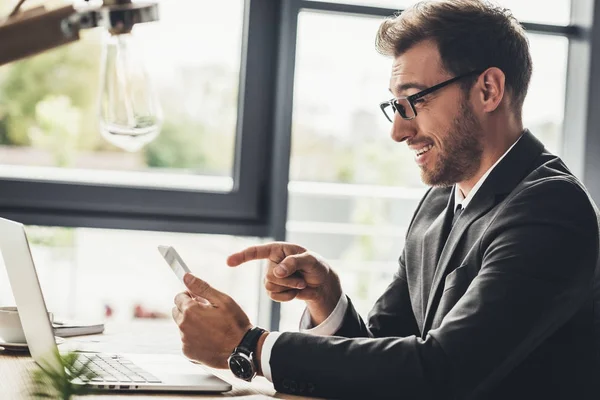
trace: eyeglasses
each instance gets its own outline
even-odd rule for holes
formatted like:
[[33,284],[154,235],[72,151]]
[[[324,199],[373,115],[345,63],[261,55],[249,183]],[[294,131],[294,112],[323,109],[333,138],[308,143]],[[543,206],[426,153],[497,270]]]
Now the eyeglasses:
[[401,117],[406,120],[412,120],[418,115],[415,106],[415,101],[446,86],[466,77],[481,73],[484,71],[476,70],[450,79],[412,95],[411,96],[394,98],[384,102],[380,103],[380,107],[387,119],[391,122],[393,122],[395,112],[398,112]]

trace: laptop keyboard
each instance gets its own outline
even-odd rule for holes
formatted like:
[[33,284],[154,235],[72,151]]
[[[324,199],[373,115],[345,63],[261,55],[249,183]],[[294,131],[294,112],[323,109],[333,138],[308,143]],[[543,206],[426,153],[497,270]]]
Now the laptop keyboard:
[[81,367],[87,363],[87,369],[91,370],[96,376],[90,380],[94,383],[102,382],[113,383],[121,382],[132,383],[161,383],[160,379],[139,367],[126,358],[118,355],[89,353],[79,353],[79,357],[76,366]]

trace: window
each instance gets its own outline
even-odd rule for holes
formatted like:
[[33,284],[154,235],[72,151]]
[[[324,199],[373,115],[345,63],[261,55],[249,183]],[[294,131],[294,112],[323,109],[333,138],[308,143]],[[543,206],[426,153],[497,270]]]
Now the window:
[[[390,137],[390,124],[381,114],[377,104],[390,96],[387,90],[392,60],[377,54],[373,40],[381,19],[373,17],[311,12],[307,10],[300,13],[298,19],[292,136],[287,233],[287,240],[300,244],[324,256],[339,274],[346,293],[350,295],[358,311],[365,317],[376,299],[385,290],[397,268],[397,260],[404,245],[404,236],[413,213],[425,190],[412,154],[405,145],[394,142]],[[524,123],[552,152],[560,151],[563,124],[568,38],[530,34],[531,51],[534,64],[534,73],[524,109]],[[303,307],[302,302],[289,302],[281,306],[281,328],[295,330]]]
[[532,133],[542,141],[548,150],[561,156],[561,147],[565,106],[565,96],[567,71],[568,39],[564,37],[533,34],[529,34],[530,50],[533,62],[533,72],[523,111],[523,120],[524,126],[530,129]]
[[160,22],[135,26],[133,35],[152,81],[163,109],[164,121],[160,135],[137,152],[124,151],[103,138],[99,130],[98,103],[102,48],[108,34],[98,28],[85,33],[82,41],[0,68],[0,175],[6,177],[30,177],[71,181],[181,188],[229,191],[233,188],[233,162],[237,112],[244,2],[240,0],[211,3],[206,2],[163,0],[160,4]]
[[[287,234],[287,240],[298,243],[324,256],[340,276],[344,289],[352,298],[359,312],[366,315],[374,300],[387,286],[396,267],[396,261],[403,245],[406,228],[414,209],[425,190],[412,154],[406,146],[393,142],[389,135],[391,124],[381,116],[378,103],[389,97],[388,86],[391,60],[378,54],[374,49],[373,38],[381,19],[355,16],[301,12],[299,16],[295,75]],[[281,325],[283,329],[297,329],[299,315],[304,306],[298,302],[289,302],[281,306]]]
[[198,2],[190,0],[160,0],[160,18],[158,22],[136,26],[133,32],[163,108],[164,120],[161,135],[137,152],[123,151],[101,137],[98,126],[99,76],[103,29],[84,31],[82,41],[0,67],[0,186],[4,194],[0,208],[0,214],[26,223],[73,226],[264,235],[267,231],[267,211],[260,203],[269,189],[269,148],[263,144],[272,133],[268,116],[274,91],[272,76],[275,48],[276,14],[263,11],[261,1],[230,0],[222,2]]
[[390,123],[382,117],[377,104],[390,97],[388,90],[391,60],[380,55],[374,49],[374,36],[381,19],[302,12],[299,16],[294,94],[294,113],[292,133],[292,157],[290,167],[290,180],[421,187],[418,170],[406,146],[390,146]]

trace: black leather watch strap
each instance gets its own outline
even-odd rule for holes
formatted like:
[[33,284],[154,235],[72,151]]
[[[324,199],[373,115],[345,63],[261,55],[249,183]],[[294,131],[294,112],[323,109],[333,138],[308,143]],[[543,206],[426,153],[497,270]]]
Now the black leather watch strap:
[[237,350],[245,353],[248,355],[251,353],[255,353],[258,341],[261,335],[267,331],[259,327],[254,327],[247,331],[239,345],[238,344]]

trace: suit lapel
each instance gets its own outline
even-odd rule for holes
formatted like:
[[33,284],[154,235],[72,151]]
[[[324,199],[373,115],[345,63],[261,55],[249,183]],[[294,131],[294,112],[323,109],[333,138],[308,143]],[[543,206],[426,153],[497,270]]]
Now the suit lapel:
[[[426,333],[429,328],[437,307],[436,295],[440,289],[451,265],[450,262],[457,249],[459,243],[471,224],[495,206],[501,196],[511,192],[528,173],[534,160],[543,152],[543,145],[526,129],[523,136],[513,148],[492,171],[457,221],[451,230],[441,252],[437,266],[432,269],[430,263],[422,265],[434,272],[431,286],[427,286],[428,294],[422,332]],[[453,190],[449,202],[453,203]],[[423,290],[427,284],[423,280]],[[465,244],[469,246],[473,244]]]
[[[425,310],[428,303],[429,295],[437,266],[449,232],[453,213],[452,212],[454,205],[454,190],[452,190],[449,197],[447,206],[442,211],[426,231],[423,237],[423,244],[421,276],[422,287],[421,296],[421,309],[423,313],[420,320],[422,325],[425,320]],[[420,327],[422,331],[423,326]]]
[[472,201],[459,218],[450,232],[442,251],[433,277],[433,281],[429,292],[424,320],[424,329],[427,330],[433,316],[432,309],[433,305],[436,304],[435,297],[443,282],[450,266],[450,262],[462,237],[465,233],[470,225],[482,215],[488,212],[495,204],[495,196],[488,194],[482,197],[478,191],[477,196]]

